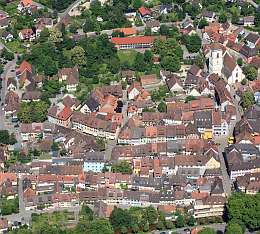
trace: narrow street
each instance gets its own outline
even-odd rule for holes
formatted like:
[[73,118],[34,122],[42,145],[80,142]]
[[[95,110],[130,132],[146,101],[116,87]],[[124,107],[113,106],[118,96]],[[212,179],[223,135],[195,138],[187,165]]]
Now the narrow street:
[[229,129],[229,135],[225,137],[220,137],[216,139],[216,142],[219,143],[219,148],[218,146],[219,152],[221,168],[221,172],[223,177],[223,184],[224,190],[227,196],[228,196],[231,194],[232,190],[232,182],[229,177],[226,166],[224,158],[224,151],[225,149],[228,145],[228,138],[234,135],[233,134],[233,133],[235,126],[236,123],[241,120],[241,116],[243,115],[243,111],[240,105],[239,104],[239,98],[235,93],[235,91],[233,87],[231,87],[230,92],[232,99],[233,102],[236,109],[236,120],[231,121],[231,123]]
[[[127,92],[126,90],[123,90],[123,99],[122,97],[123,105],[122,111],[123,117],[123,122],[121,127],[120,130],[123,128],[128,121],[127,110],[128,107]],[[105,156],[106,160],[110,160],[111,158],[112,151],[113,149],[116,145],[117,144],[118,134],[116,135],[116,139],[112,140],[108,140],[106,146]],[[118,133],[120,132],[119,130]]]
[[14,146],[15,149],[18,150],[21,148],[21,135],[14,126],[15,124],[11,122],[11,120],[6,118],[4,110],[5,96],[7,92],[7,81],[9,77],[15,77],[16,75],[15,70],[18,57],[16,54],[15,57],[12,61],[10,61],[5,65],[3,74],[1,76],[2,80],[1,99],[0,104],[1,102],[0,115],[0,129],[2,130],[7,128],[10,133],[14,133],[16,137],[17,141],[17,142]]
[[47,213],[51,213],[55,211],[62,211],[66,210],[70,212],[74,212],[75,221],[78,221],[80,209],[80,206],[78,205],[72,207],[68,207],[54,208],[47,210],[49,211],[43,210],[27,210],[25,209],[25,205],[23,197],[23,190],[22,175],[20,175],[18,179],[18,187],[19,207],[19,213],[10,215],[2,216],[5,218],[10,222],[13,223],[16,221],[19,222],[21,222],[21,224],[25,224],[30,225],[31,223],[31,215],[34,213],[39,214],[49,212]]

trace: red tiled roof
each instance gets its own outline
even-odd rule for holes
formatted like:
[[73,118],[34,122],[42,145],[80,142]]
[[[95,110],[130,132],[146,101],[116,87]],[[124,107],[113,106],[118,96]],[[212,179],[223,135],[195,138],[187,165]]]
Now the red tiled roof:
[[151,10],[143,6],[138,9],[139,13],[143,16],[147,15],[151,15]]
[[32,0],[21,0],[21,2],[20,3],[24,6],[31,6],[32,4]]
[[28,72],[32,73],[32,65],[28,62],[25,60],[23,60],[23,61],[20,65],[19,69],[18,69],[20,73],[23,73],[25,71],[30,71]]
[[68,107],[64,107],[64,109],[59,113],[57,117],[62,120],[67,120],[72,114],[72,110]]
[[133,37],[123,37],[125,38],[117,37],[113,37],[112,39],[112,43],[119,45],[126,44],[138,44],[153,43],[156,38],[157,37],[151,36],[137,36]]
[[137,33],[137,30],[136,29],[132,27],[127,27],[129,28],[121,28],[114,30],[117,31],[124,33],[125,36],[132,35]]

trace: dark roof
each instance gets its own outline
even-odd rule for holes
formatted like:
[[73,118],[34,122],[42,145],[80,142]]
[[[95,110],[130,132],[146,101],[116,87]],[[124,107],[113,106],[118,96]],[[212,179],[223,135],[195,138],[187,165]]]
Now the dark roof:
[[243,45],[240,51],[240,53],[246,57],[247,58],[255,56],[257,53],[257,48],[250,48],[249,46],[245,45]]
[[96,162],[104,162],[105,160],[105,156],[104,152],[89,152],[85,154],[84,161],[91,162],[89,161]]
[[195,111],[193,117],[194,115],[195,126],[198,128],[207,128],[211,129],[212,127],[212,111],[197,111],[196,113]]
[[259,37],[258,35],[253,33],[249,33],[246,37],[245,40],[250,42],[254,44],[258,41]]
[[92,112],[96,111],[99,106],[99,102],[93,97],[91,95],[90,99],[89,97],[85,104],[87,105],[91,112]]
[[13,34],[7,31],[4,31],[2,34],[2,38],[6,38],[10,35],[11,35]]
[[202,13],[202,17],[212,18],[214,16],[214,12],[209,11],[205,11]]
[[211,194],[223,194],[224,192],[223,186],[222,179],[218,178],[216,178],[214,182],[211,186]]
[[196,65],[195,64],[193,65],[192,66],[189,70],[188,72],[193,75],[196,76],[201,69]]

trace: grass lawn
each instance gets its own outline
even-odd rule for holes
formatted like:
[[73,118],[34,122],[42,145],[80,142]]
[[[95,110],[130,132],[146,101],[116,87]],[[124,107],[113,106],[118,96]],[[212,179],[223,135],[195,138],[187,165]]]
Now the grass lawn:
[[126,63],[130,65],[130,66],[133,65],[133,64],[135,60],[135,56],[136,58],[137,52],[133,50],[124,51],[120,50],[119,49],[118,54],[120,61],[121,65],[122,64]]
[[23,49],[22,43],[17,40],[13,40],[15,41],[7,42],[6,45],[12,52],[17,53],[24,53],[25,49],[24,47]]
[[42,160],[44,160],[51,159],[51,155],[47,153],[42,152],[40,156],[38,158]]
[[9,15],[11,17],[17,14],[18,12],[17,7],[19,3],[19,1],[15,1],[11,3],[8,3],[4,8],[3,6],[3,10],[7,12]]

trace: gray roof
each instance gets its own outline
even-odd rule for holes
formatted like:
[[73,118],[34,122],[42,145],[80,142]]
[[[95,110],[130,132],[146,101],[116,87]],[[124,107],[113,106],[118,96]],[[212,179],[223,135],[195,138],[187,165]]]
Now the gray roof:
[[259,37],[257,34],[253,33],[250,33],[246,36],[245,40],[250,42],[254,44],[258,41]]
[[252,144],[236,144],[235,147],[241,154],[248,154],[253,155],[260,156],[260,153],[258,148]]
[[83,161],[88,162],[90,161],[95,162],[101,162],[105,161],[105,156],[104,152],[90,152],[86,153],[84,158],[85,160]]
[[198,111],[200,112],[195,112],[193,116],[194,118],[195,126],[198,128],[211,128],[212,126],[212,111]]

